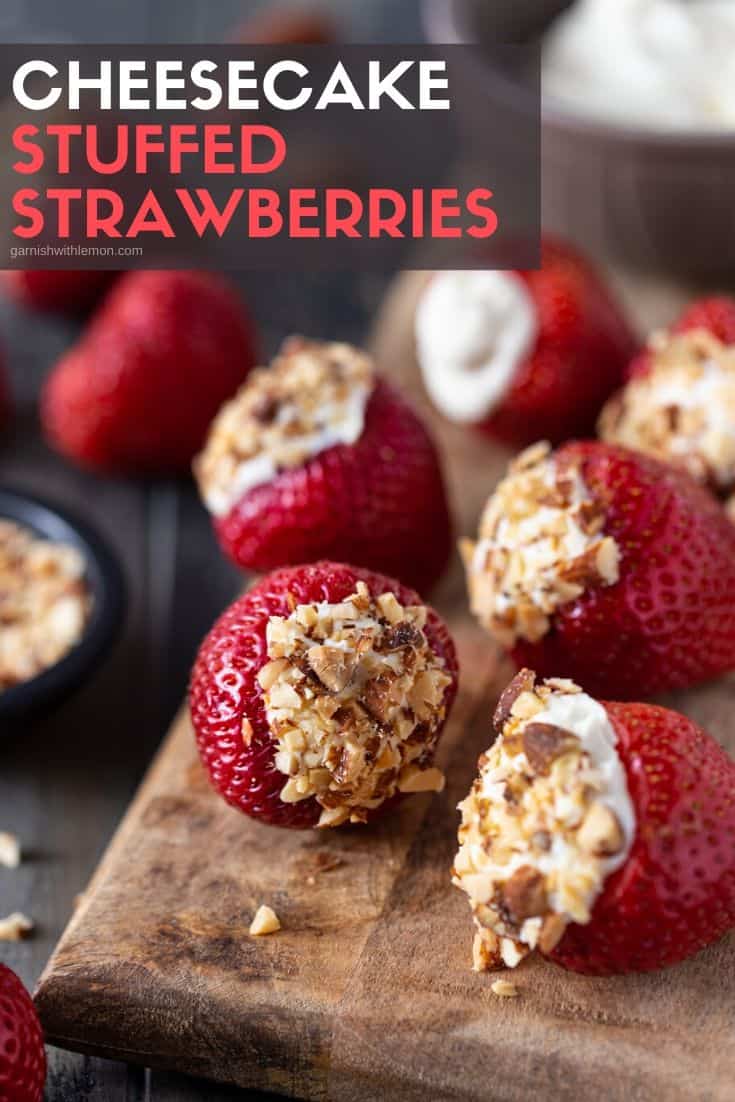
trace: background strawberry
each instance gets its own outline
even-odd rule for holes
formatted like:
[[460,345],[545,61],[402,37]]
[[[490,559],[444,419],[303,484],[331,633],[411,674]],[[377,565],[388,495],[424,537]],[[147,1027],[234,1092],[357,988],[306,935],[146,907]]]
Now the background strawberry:
[[[374,598],[390,590],[404,607],[421,603],[419,596],[394,580],[363,569],[323,561],[312,565],[282,569],[268,576],[235,603],[218,620],[203,643],[192,672],[190,688],[190,710],[200,754],[214,786],[226,801],[245,813],[277,826],[300,828],[314,827],[321,810],[314,798],[288,804],[279,799],[285,776],[274,767],[274,743],[267,724],[257,673],[267,662],[266,627],[270,616],[288,616],[294,603],[339,602],[354,592],[357,582],[363,580]],[[457,661],[451,637],[437,613],[429,609],[425,633],[433,652],[443,658],[454,683],[447,691],[446,703],[448,712],[456,691]],[[242,718],[247,717],[254,731],[249,747],[242,740]]]
[[293,44],[324,45],[336,41],[336,29],[328,13],[320,6],[296,7],[288,4],[271,6],[253,15],[237,29],[232,37],[234,41],[249,44],[268,44],[289,45]]
[[223,549],[240,568],[264,571],[283,565],[325,559],[353,561],[400,579],[426,593],[445,569],[451,550],[451,524],[442,473],[435,445],[414,410],[390,384],[379,379],[367,405],[364,430],[355,444],[335,446],[314,456],[302,466],[282,471],[272,481],[252,488],[225,517],[214,522]]
[[8,270],[0,272],[3,285],[10,296],[23,305],[40,310],[79,314],[90,308],[118,276],[118,272],[86,270],[82,271],[66,270]]
[[4,1102],[38,1102],[42,1099],[46,1073],[46,1060],[42,1032],[33,1002],[17,976],[6,965],[0,964],[0,1099]]
[[123,275],[75,346],[63,357],[47,381],[42,400],[42,420],[48,440],[67,456],[93,468],[126,473],[186,471],[218,409],[244,379],[255,360],[253,326],[234,291],[222,280],[208,273],[188,271],[140,271]]
[[[685,308],[670,329],[675,333],[683,333],[698,329],[703,329],[711,333],[724,344],[729,345],[735,344],[735,299],[727,296],[714,296],[694,301]],[[650,363],[650,351],[645,347],[632,361],[627,373],[628,378],[639,376],[648,372]]]
[[563,674],[579,682],[593,695],[634,699],[671,688],[688,686],[735,668],[735,529],[714,497],[690,477],[648,457],[596,441],[567,444],[555,453],[558,470],[579,463],[581,474],[594,499],[604,506],[606,535],[613,537],[621,550],[620,579],[615,585],[588,588],[581,597],[557,608],[550,631],[535,645],[521,639],[511,652],[519,665],[535,669],[541,677]]
[[542,266],[540,271],[521,271],[514,274],[524,282],[535,306],[539,330],[532,353],[519,366],[509,389],[494,412],[479,427],[511,446],[522,446],[539,439],[547,439],[554,443],[592,430],[602,404],[621,385],[625,369],[638,344],[625,318],[596,270],[578,251],[548,236],[542,243]]
[[720,746],[694,723],[678,713],[654,705],[607,703],[605,707],[619,740],[617,748],[626,771],[629,792],[636,811],[637,832],[626,863],[608,878],[587,925],[570,925],[551,958],[572,970],[598,975],[657,969],[686,959],[735,926],[735,765]]

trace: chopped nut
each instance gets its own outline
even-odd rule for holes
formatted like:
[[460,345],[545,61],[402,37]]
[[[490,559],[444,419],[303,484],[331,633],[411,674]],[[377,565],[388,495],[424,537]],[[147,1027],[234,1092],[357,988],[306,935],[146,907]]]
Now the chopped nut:
[[589,853],[601,856],[609,856],[618,853],[624,845],[624,837],[618,820],[612,809],[597,801],[591,805],[578,832],[577,837],[580,847]]
[[21,853],[19,841],[16,836],[7,832],[0,832],[0,865],[13,869],[17,868],[20,864]]
[[265,693],[275,684],[282,672],[288,668],[288,661],[284,658],[279,658],[264,665],[258,673],[257,678],[259,684]]
[[476,931],[473,942],[473,970],[477,972],[487,971],[500,967],[502,963],[499,940],[490,929],[481,928]]
[[530,766],[535,772],[540,773],[546,772],[554,760],[566,753],[573,750],[578,750],[580,745],[579,740],[573,733],[546,723],[531,722],[524,727],[522,739],[523,748]]
[[568,924],[567,920],[561,915],[555,913],[545,916],[538,941],[538,946],[541,952],[545,954],[551,953],[554,950],[561,940]]
[[17,941],[30,936],[34,929],[34,922],[21,913],[16,912],[4,918],[0,918],[0,940],[13,941]]
[[306,658],[310,667],[325,686],[333,692],[341,692],[349,683],[357,667],[358,655],[325,645],[311,647],[308,651]]
[[503,902],[513,921],[520,925],[525,919],[544,915],[549,907],[544,882],[544,876],[537,870],[529,866],[522,866],[506,881],[502,888]]
[[535,684],[535,674],[531,670],[524,668],[519,671],[501,694],[493,718],[493,726],[497,733],[501,733],[505,724],[510,717],[512,706],[520,695],[525,692],[532,692]]
[[517,987],[512,982],[502,979],[498,979],[492,983],[491,990],[494,994],[502,998],[512,998],[517,997],[519,993]]
[[243,742],[247,747],[251,744],[253,733],[252,725],[247,717],[243,717],[241,728],[242,738]]
[[271,907],[262,904],[258,909],[250,925],[249,932],[251,936],[264,936],[275,932],[281,929],[281,924],[276,914]]

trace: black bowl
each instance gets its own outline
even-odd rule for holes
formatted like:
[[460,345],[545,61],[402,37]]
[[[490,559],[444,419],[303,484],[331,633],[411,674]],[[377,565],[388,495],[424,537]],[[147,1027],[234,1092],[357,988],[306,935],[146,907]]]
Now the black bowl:
[[33,678],[0,693],[0,737],[14,726],[15,721],[39,716],[42,711],[58,703],[85,682],[110,649],[122,623],[125,593],[123,576],[118,562],[104,541],[82,521],[54,505],[20,492],[0,487],[0,518],[18,523],[43,538],[72,545],[83,555],[86,565],[85,577],[93,599],[91,614],[82,639],[57,663]]

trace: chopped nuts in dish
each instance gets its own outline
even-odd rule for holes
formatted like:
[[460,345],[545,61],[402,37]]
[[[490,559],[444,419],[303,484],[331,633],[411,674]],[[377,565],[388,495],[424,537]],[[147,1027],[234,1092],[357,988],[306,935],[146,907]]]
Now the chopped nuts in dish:
[[281,929],[281,923],[273,909],[266,905],[261,905],[255,915],[249,928],[249,932],[251,936],[264,936],[276,932]]
[[373,599],[363,581],[358,583],[356,592],[340,603],[297,605],[288,617],[271,617],[267,627],[268,661],[259,674],[269,726],[277,745],[276,766],[287,778],[280,796],[287,803],[315,797],[322,810],[318,825],[324,827],[366,821],[369,812],[398,792],[436,791],[443,789],[444,777],[430,762],[445,715],[445,693],[451,682],[442,660],[434,654],[423,631],[427,614],[425,606],[403,607],[390,591]]
[[30,531],[10,521],[0,519],[0,692],[34,677],[57,663],[81,640],[88,620],[91,607],[91,595],[84,577],[85,565],[83,557],[74,547],[38,538]]
[[604,408],[599,421],[599,434],[602,439],[638,450],[687,470],[693,477],[718,489],[727,489],[735,484],[735,347],[722,344],[714,335],[701,328],[681,334],[658,333],[650,341],[650,368],[647,374],[632,379]]
[[493,720],[499,737],[490,750],[479,759],[479,774],[467,798],[460,805],[462,817],[452,882],[468,894],[476,926],[472,963],[476,971],[516,965],[535,947],[548,954],[559,943],[569,922],[586,924],[607,877],[625,862],[635,835],[635,815],[623,766],[616,749],[617,738],[603,707],[568,680],[550,679],[537,685],[533,672],[522,669],[502,695]]
[[251,488],[273,480],[280,471],[302,465],[313,456],[337,444],[353,444],[362,434],[367,403],[375,383],[373,364],[368,355],[347,344],[314,342],[294,337],[286,341],[271,367],[254,370],[234,398],[223,407],[211,427],[205,448],[195,462],[195,471],[202,497],[212,515],[225,516]]
[[530,447],[511,463],[507,476],[497,486],[484,508],[477,542],[463,541],[462,547],[472,610],[481,622],[503,645],[511,648],[520,637],[535,643],[548,632],[556,608],[581,596],[591,586],[615,584],[619,575],[619,549],[614,539],[604,534],[604,512],[593,500],[579,470],[567,468],[560,472],[548,444],[542,443]]
[[0,917],[0,941],[18,941],[30,936],[34,929],[34,922],[18,911],[5,917]]
[[17,837],[9,832],[0,832],[0,866],[12,869],[19,868],[21,857],[20,845]]

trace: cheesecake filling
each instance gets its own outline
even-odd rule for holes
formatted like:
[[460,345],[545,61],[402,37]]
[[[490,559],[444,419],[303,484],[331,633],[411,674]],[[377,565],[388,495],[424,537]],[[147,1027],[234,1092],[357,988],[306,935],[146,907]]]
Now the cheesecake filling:
[[372,598],[364,582],[359,582],[355,592],[340,603],[296,604],[288,617],[270,617],[266,635],[269,661],[258,673],[269,727],[277,748],[274,765],[285,777],[280,799],[291,803],[314,797],[322,808],[318,826],[338,826],[345,822],[365,822],[370,812],[398,792],[440,791],[444,785],[444,775],[430,763],[446,714],[446,691],[451,682],[442,659],[433,652],[424,632],[428,610],[423,606],[403,607],[391,591]]
[[591,586],[614,584],[618,580],[620,553],[616,540],[604,534],[605,511],[593,499],[579,470],[567,465],[560,471],[547,443],[533,445],[511,463],[509,471],[489,499],[481,517],[478,541],[462,541],[461,550],[465,564],[472,612],[503,646],[511,647],[521,638],[535,643],[548,632],[554,612],[560,606],[581,596]]
[[353,445],[363,434],[367,404],[375,384],[373,364],[366,354],[347,344],[314,342],[290,337],[270,367],[254,370],[232,400],[225,404],[212,425],[204,450],[195,462],[195,472],[203,500],[212,515],[223,517],[254,487],[272,481],[281,471],[301,466],[320,453],[338,444]]
[[516,965],[534,949],[550,953],[560,941],[569,923],[587,924],[607,878],[625,863],[635,837],[636,819],[623,765],[616,749],[617,736],[603,706],[566,679],[550,679],[537,684],[532,670],[521,670],[501,696],[494,719],[498,740],[479,760],[479,773],[467,798],[459,806],[462,817],[452,882],[468,895],[476,927],[473,957],[475,970]]
[[599,432],[602,439],[642,451],[687,470],[693,477],[718,489],[727,489],[735,484],[735,347],[723,344],[711,333],[699,328],[682,334],[658,333],[650,343],[651,365],[647,374],[632,379],[620,393],[608,402],[600,417]]
[[532,351],[538,334],[538,321],[534,303],[522,280],[515,274],[497,271],[450,271],[434,275],[419,303],[414,321],[418,358],[427,390],[435,406],[450,420],[469,423],[482,421],[491,415],[510,389],[521,365]]

